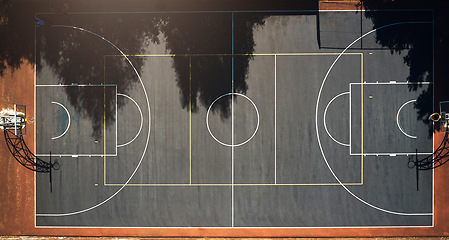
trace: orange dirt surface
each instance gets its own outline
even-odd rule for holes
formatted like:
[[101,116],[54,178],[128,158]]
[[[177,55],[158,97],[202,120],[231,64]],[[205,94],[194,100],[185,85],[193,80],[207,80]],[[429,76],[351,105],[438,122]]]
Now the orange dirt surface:
[[360,6],[357,5],[361,2],[357,1],[352,1],[342,0],[340,1],[319,1],[319,9],[322,10],[356,10],[360,9]]
[[[34,173],[24,168],[13,158],[8,149],[3,136],[0,141],[0,180],[2,183],[0,186],[0,235],[17,235],[26,234],[34,225]],[[0,86],[0,108],[13,108],[14,104],[27,105],[27,116],[34,116],[34,65],[24,61],[20,68],[16,70],[7,69],[1,77]],[[34,123],[27,126],[28,135],[24,136],[26,142],[31,151],[34,151]],[[0,130],[2,136],[4,130]]]

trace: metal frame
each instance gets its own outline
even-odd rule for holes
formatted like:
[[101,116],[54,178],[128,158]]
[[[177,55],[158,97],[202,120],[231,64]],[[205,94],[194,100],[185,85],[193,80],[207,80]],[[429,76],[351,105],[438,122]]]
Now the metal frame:
[[[26,121],[24,121],[24,125],[25,133],[22,133],[22,131],[16,131],[18,130],[17,121],[17,107],[24,107],[25,120],[27,115],[26,112],[26,105],[24,105],[14,104],[14,123],[15,135],[17,136],[22,135],[26,135],[27,133]],[[22,126],[19,126],[20,129],[22,129]]]
[[14,132],[12,128],[5,128],[4,131],[5,138],[8,148],[10,152],[17,161],[23,166],[30,170],[37,172],[50,173],[51,175],[51,170],[54,165],[51,161],[47,162],[43,160],[36,157],[30,150],[27,146],[23,138],[22,128],[18,128],[14,127]]

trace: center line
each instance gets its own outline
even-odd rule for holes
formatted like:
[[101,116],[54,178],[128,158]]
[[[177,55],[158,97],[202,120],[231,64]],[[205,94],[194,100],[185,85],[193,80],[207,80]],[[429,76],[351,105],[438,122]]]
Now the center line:
[[231,218],[232,216],[232,221],[231,226],[234,227],[234,91],[235,93],[234,86],[234,13],[231,14],[232,22],[232,77],[232,85],[231,106],[231,110],[232,128],[231,133],[232,131],[232,138],[231,143],[232,141],[231,154],[231,160],[232,176],[231,187],[232,209]]

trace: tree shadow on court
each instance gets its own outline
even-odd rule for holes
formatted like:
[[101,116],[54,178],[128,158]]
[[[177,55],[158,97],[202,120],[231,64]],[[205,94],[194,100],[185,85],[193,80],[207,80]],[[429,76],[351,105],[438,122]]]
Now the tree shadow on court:
[[[44,26],[38,26],[38,47],[37,55],[58,75],[58,83],[63,85],[82,84],[117,84],[117,92],[126,94],[139,79],[125,58],[121,57],[119,61],[108,61],[106,74],[105,56],[118,55],[122,54],[101,38],[85,31],[62,26],[77,26],[99,35],[117,46],[126,54],[143,54],[148,43],[159,44],[164,41],[167,52],[173,54],[172,63],[177,76],[175,80],[180,90],[180,104],[186,110],[198,111],[199,103],[207,109],[213,101],[222,95],[231,92],[245,93],[248,87],[246,82],[249,60],[254,49],[252,34],[253,26],[263,24],[263,16],[252,17],[238,22],[235,27],[240,32],[234,40],[239,43],[234,48],[247,55],[232,62],[232,21],[230,13],[207,14],[172,14],[130,15],[116,14],[88,15],[81,18],[71,15],[45,15]],[[111,101],[115,98],[105,99],[95,96],[91,89],[80,91],[72,87],[65,88],[69,101],[82,116],[92,120],[94,138],[101,136],[103,120],[104,116],[107,124],[115,121],[115,104],[104,105],[104,101]],[[222,118],[228,118],[230,114],[230,98],[214,105],[213,112],[218,112]],[[145,58],[129,57],[137,71],[141,72]],[[40,70],[43,66],[39,60],[37,66]],[[118,108],[124,104],[118,99]],[[234,77],[232,70],[234,64]],[[105,110],[105,116],[101,114]]]
[[[132,87],[139,80],[130,65],[123,57],[121,61],[108,61],[108,76],[114,76],[106,79],[105,72],[105,57],[109,55],[122,55],[118,50],[104,40],[106,39],[119,47],[124,53],[141,54],[143,50],[143,42],[147,40],[157,42],[157,23],[149,24],[153,19],[134,17],[125,19],[124,15],[105,14],[99,15],[95,14],[86,15],[81,18],[74,15],[45,15],[44,24],[37,27],[37,68],[41,69],[44,65],[51,68],[58,78],[58,84],[67,85],[77,84],[82,85],[98,85],[117,84],[117,93],[127,94]],[[91,120],[93,131],[92,135],[97,138],[101,136],[103,121],[108,126],[115,121],[116,104],[104,104],[115,101],[115,96],[107,96],[95,91],[99,90],[86,87],[81,92],[78,88],[68,87],[65,89],[69,102],[83,117]],[[133,58],[131,64],[140,72],[143,65],[143,58]],[[122,99],[118,99],[117,106],[121,107],[124,103]],[[68,26],[74,26],[88,30],[84,31]],[[134,26],[147,26],[143,29]],[[97,36],[86,31],[97,34]]]
[[[376,32],[376,42],[389,49],[392,54],[407,51],[404,61],[410,69],[407,81],[414,82],[408,85],[410,91],[417,91],[425,87],[424,91],[415,103],[415,107],[418,111],[418,120],[422,120],[429,128],[429,139],[433,133],[439,126],[434,127],[428,118],[434,111],[438,111],[439,95],[437,89],[448,84],[441,76],[448,76],[441,73],[446,72],[447,67],[442,67],[445,58],[438,54],[438,52],[448,52],[447,47],[440,43],[447,42],[447,30],[440,29],[436,29],[435,33],[431,22],[435,20],[435,26],[444,26],[447,22],[448,18],[443,6],[435,1],[401,0],[375,1],[377,0],[363,0],[362,5],[366,9],[365,16],[373,21],[374,29],[396,23],[404,23],[415,22],[412,24],[400,24],[382,29]],[[434,78],[435,73],[435,85],[426,87],[421,82],[432,82]],[[375,11],[373,10],[385,9],[392,10],[397,9],[403,11]],[[432,98],[435,87],[435,101],[432,110]],[[418,13],[413,9],[429,9],[426,11],[421,11]],[[434,58],[435,60],[435,72],[434,69]],[[435,45],[435,55],[434,54],[434,43]],[[438,41],[433,41],[434,37]]]
[[[165,38],[167,50],[172,54],[186,54],[186,56],[173,56],[173,66],[177,74],[176,82],[180,90],[180,100],[182,108],[187,109],[191,106],[192,111],[196,112],[201,104],[207,109],[216,99],[223,95],[231,92],[246,93],[248,86],[246,82],[249,62],[254,51],[253,27],[263,25],[265,16],[261,15],[242,15],[238,18],[234,18],[234,27],[232,23],[232,13],[204,13],[191,15],[173,14],[166,16],[162,22],[160,29]],[[230,114],[230,97],[214,104],[211,112],[218,112],[222,118],[228,118]],[[243,55],[233,59],[232,53],[238,53]]]
[[[3,0],[0,3],[0,76],[3,76],[5,69],[9,67],[14,71],[20,68],[24,60],[32,64],[34,63],[34,14],[35,8],[27,5],[27,3],[15,2]],[[27,21],[29,23],[23,23]]]
[[[36,68],[39,73],[45,67],[51,69],[57,79],[55,84],[117,84],[117,92],[126,94],[138,83],[138,79],[126,59],[108,62],[106,75],[105,56],[122,54],[104,40],[85,31],[54,25],[63,25],[80,27],[99,35],[117,46],[126,54],[151,54],[147,48],[149,44],[165,44],[167,53],[182,54],[172,57],[172,64],[176,74],[176,81],[180,94],[180,104],[183,109],[195,112],[202,106],[207,109],[218,97],[229,92],[246,93],[248,86],[246,82],[248,68],[254,49],[253,31],[255,27],[264,24],[264,19],[269,15],[236,13],[233,24],[231,12],[176,13],[130,14],[72,14],[70,13],[87,11],[71,0],[19,1],[1,0],[0,5],[0,31],[3,36],[0,40],[0,76],[7,65],[17,70],[24,59],[31,63],[36,60]],[[317,9],[316,1],[302,1],[296,4],[289,1],[262,1],[256,7],[251,1],[245,2],[233,1],[228,4],[205,4],[198,0],[194,5],[167,1],[162,5],[156,2],[149,5],[144,1],[136,1],[139,5],[134,6],[135,10],[129,9],[132,4],[125,4],[128,11],[159,9],[168,10],[182,8],[197,8],[201,10],[239,10],[298,9]],[[91,120],[93,128],[93,136],[97,137],[101,135],[103,122],[113,123],[115,119],[115,104],[107,104],[104,110],[105,101],[112,101],[94,95],[91,90],[77,91],[72,88],[65,88],[70,103],[82,116]],[[117,11],[124,3],[120,1],[103,1],[103,4],[88,4],[83,7],[91,11]],[[218,114],[224,119],[230,117],[231,98],[225,98],[215,103],[212,111]],[[145,59],[136,57],[130,58],[132,63],[138,72],[142,71]],[[117,106],[121,108],[124,104],[123,98],[118,98]],[[238,58],[232,59],[232,53],[241,54]],[[46,12],[51,14],[35,14],[39,12]],[[35,17],[40,18],[42,22],[36,21]],[[36,41],[36,56],[34,56]]]

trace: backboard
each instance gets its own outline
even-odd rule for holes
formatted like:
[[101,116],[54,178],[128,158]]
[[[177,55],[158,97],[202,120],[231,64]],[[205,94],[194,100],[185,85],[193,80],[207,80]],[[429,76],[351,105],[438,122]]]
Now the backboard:
[[441,102],[440,103],[440,114],[441,118],[440,123],[440,128],[442,132],[449,132],[448,124],[449,120],[449,101],[443,101]]
[[27,121],[26,116],[26,107],[27,106],[23,105],[14,104],[14,108],[12,109],[4,109],[0,111],[0,127],[3,129],[14,129],[14,134],[17,136],[22,135],[26,135],[27,131],[26,130],[26,125]]

